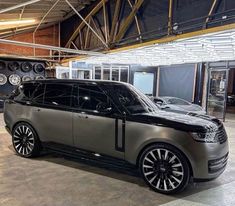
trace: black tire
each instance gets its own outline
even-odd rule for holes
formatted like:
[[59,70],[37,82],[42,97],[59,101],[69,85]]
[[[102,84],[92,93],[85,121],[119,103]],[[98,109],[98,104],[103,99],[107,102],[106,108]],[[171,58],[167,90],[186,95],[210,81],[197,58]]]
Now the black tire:
[[[186,158],[179,150],[172,146],[167,144],[162,143],[158,143],[150,146],[144,150],[140,157],[139,168],[143,178],[149,187],[155,191],[160,193],[167,194],[174,194],[180,192],[184,190],[188,184],[190,177],[190,170],[188,162]],[[160,150],[160,155],[159,153]]]
[[37,134],[34,129],[30,124],[23,122],[18,124],[13,128],[12,135],[12,140],[13,146],[17,154],[21,156],[26,158],[35,157],[39,155],[41,150],[41,144]]

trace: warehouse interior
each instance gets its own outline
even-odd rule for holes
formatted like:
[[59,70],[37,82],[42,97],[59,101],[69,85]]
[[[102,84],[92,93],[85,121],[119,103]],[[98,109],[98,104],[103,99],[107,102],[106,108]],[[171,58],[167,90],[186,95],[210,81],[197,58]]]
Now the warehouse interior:
[[[35,204],[50,205],[162,205],[201,205],[234,205],[235,185],[235,129],[235,1],[231,0],[83,0],[17,0],[13,1],[1,0],[0,5],[0,183],[0,205],[31,205]],[[132,85],[150,98],[167,97],[179,98],[201,109],[203,113],[219,119],[224,125],[227,132],[230,151],[228,161],[225,172],[215,180],[200,183],[191,181],[184,192],[174,195],[166,195],[154,192],[145,185],[136,169],[128,166],[112,164],[83,157],[75,158],[45,150],[40,157],[30,159],[17,157],[13,147],[10,135],[5,128],[4,115],[4,103],[14,92],[20,84],[29,81],[57,80],[89,80],[125,82]],[[168,106],[158,105],[161,110],[169,110]],[[67,124],[63,119],[58,119],[58,125]]]

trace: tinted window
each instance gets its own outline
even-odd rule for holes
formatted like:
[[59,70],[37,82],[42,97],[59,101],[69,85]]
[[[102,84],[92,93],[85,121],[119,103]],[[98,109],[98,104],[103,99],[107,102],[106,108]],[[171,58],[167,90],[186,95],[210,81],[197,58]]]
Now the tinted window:
[[139,91],[134,87],[131,85],[123,85],[119,84],[117,85],[105,85],[105,89],[110,95],[113,99],[115,104],[121,109],[119,110],[123,110],[124,109],[120,107],[124,107],[129,113],[133,114],[149,112],[153,112],[159,110],[157,106],[150,100],[151,99]]
[[146,110],[143,105],[140,101],[137,95],[126,87],[127,86],[120,85],[116,86],[115,84],[114,89],[115,93],[114,95],[115,101],[122,105],[131,113],[137,113],[146,112]]
[[97,109],[101,104],[111,105],[110,99],[108,98],[98,86],[94,85],[81,85],[80,84],[79,89],[75,90],[78,94],[78,98],[75,98],[75,95],[73,95],[74,105],[77,108],[85,110],[89,110],[94,112],[98,112]]
[[70,106],[70,102],[72,90],[72,85],[70,84],[46,84],[46,86],[44,98],[44,104],[58,106]]
[[39,84],[35,90],[33,94],[33,98],[32,101],[33,103],[37,103],[41,104],[43,103],[44,93],[45,88],[45,84]]
[[21,85],[15,90],[15,91],[13,95],[13,99],[17,101],[28,101],[32,99],[33,95],[33,94],[35,90],[39,84],[37,83],[25,83]]

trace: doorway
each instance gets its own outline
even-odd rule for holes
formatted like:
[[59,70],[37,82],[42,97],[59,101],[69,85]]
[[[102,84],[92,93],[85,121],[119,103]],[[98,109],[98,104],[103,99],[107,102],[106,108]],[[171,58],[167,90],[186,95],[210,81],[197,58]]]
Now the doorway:
[[226,109],[227,99],[227,95],[228,79],[229,69],[225,68],[210,68],[209,71],[209,75],[208,90],[207,95],[208,93],[207,100],[207,114],[213,116],[214,116],[220,119],[225,120]]
[[226,111],[226,117],[229,119],[235,119],[235,66],[234,68],[230,68],[228,78],[227,96]]

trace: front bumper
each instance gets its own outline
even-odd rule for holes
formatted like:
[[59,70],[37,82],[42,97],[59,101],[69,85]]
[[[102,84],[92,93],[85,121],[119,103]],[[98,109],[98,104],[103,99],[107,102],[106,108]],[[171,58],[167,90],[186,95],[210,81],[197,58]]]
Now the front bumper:
[[194,179],[199,180],[209,180],[217,178],[218,176],[222,174],[225,169],[227,164],[229,148],[228,147],[228,141],[226,141],[221,144],[219,143],[196,143],[191,151],[190,158],[190,162],[192,167],[193,177]]

